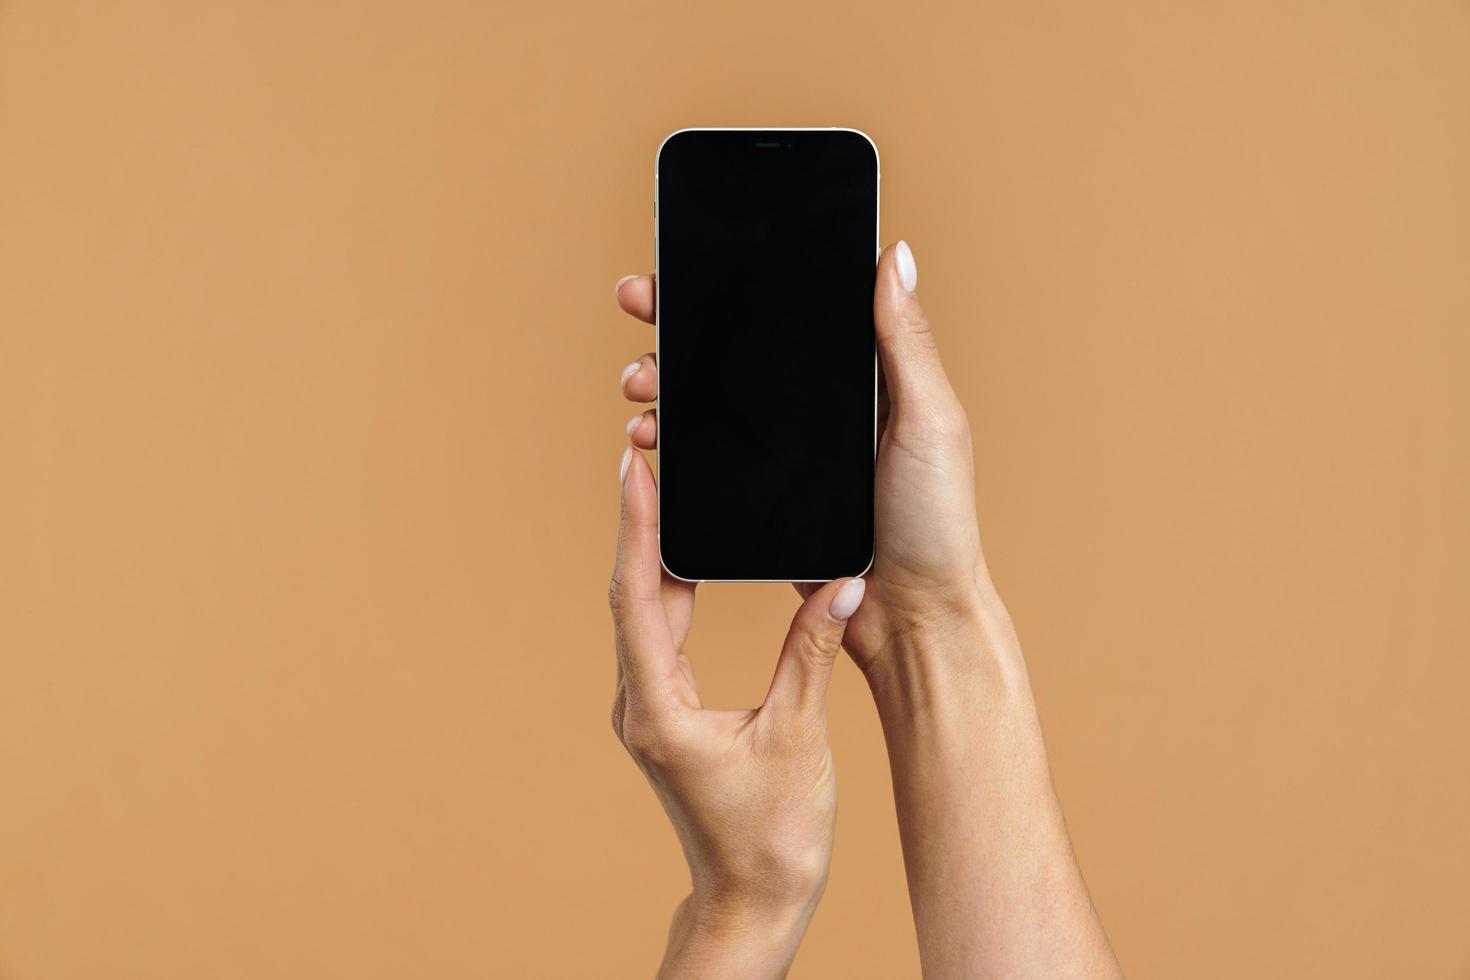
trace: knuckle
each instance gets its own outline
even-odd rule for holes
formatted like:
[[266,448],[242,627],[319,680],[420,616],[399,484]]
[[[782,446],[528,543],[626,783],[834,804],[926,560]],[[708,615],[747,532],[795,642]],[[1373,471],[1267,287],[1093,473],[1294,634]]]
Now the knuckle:
[[610,578],[607,592],[609,607],[616,613],[633,607],[638,604],[657,600],[657,586],[639,582],[637,568],[625,568],[621,562]]
[[806,634],[798,644],[798,653],[808,662],[817,666],[826,666],[834,661],[840,649],[841,641],[839,631],[828,628],[819,628]]
[[632,757],[641,764],[657,768],[668,768],[675,764],[680,754],[680,742],[674,726],[660,716],[636,706],[625,707],[619,732],[621,740]]
[[624,738],[624,728],[627,703],[626,687],[619,683],[613,702],[611,710],[611,723],[614,733],[621,742]]
[[628,599],[628,593],[626,585],[619,574],[615,572],[609,582],[607,592],[607,599],[609,607],[615,611],[625,607]]
[[926,446],[947,456],[961,454],[969,450],[972,436],[967,415],[958,403],[951,401],[907,410],[890,415],[889,430],[907,444]]
[[912,337],[933,337],[933,331],[930,321],[922,309],[910,307],[900,311],[899,320],[905,334]]

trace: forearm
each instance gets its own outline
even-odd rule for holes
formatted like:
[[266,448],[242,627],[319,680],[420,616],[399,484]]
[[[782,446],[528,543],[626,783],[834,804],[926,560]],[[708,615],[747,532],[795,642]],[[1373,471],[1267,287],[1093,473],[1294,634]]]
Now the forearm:
[[1019,648],[999,599],[986,592],[964,616],[908,630],[868,673],[887,741],[910,892],[925,977],[1104,977],[1120,975],[1077,866],[1052,784],[1037,714]]
[[691,896],[679,905],[671,922],[668,945],[657,976],[661,980],[679,980],[683,978],[761,980],[786,976],[820,897],[819,893],[807,900],[783,904],[780,908],[756,907],[724,902],[716,906]]

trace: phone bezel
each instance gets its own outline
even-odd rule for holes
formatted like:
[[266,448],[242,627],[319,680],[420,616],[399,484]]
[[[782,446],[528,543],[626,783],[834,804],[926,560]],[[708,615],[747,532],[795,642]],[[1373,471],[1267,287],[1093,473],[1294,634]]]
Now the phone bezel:
[[[659,299],[659,165],[664,147],[675,137],[688,132],[757,133],[817,133],[846,132],[861,136],[872,148],[875,164],[875,223],[874,227],[875,265],[881,255],[881,157],[875,141],[864,131],[849,127],[685,127],[669,133],[660,143],[655,155],[654,224],[655,358],[661,348],[661,316],[662,304]],[[829,581],[824,579],[708,578],[693,579],[683,577],[671,569],[664,557],[662,529],[663,525],[662,492],[658,496],[658,532],[660,564],[665,572],[676,580],[693,583],[718,582],[747,583],[819,583]],[[873,376],[873,445],[875,465],[878,446],[878,357],[875,349]],[[852,577],[861,577],[870,570],[876,555],[876,529],[873,545],[867,565]],[[658,473],[662,473],[662,439],[655,447],[655,457]],[[659,422],[660,403],[656,394],[654,406],[655,418]]]

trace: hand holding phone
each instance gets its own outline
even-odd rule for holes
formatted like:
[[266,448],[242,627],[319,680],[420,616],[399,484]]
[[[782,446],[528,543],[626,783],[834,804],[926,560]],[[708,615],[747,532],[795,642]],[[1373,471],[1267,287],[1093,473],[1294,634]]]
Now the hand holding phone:
[[[1075,860],[1055,794],[1019,642],[985,568],[975,516],[973,468],[968,423],[940,362],[933,334],[916,296],[917,269],[910,249],[902,241],[882,252],[872,304],[884,382],[879,399],[880,436],[875,485],[876,552],[861,607],[849,618],[842,643],[864,672],[883,726],[924,973],[951,975],[1122,976]],[[652,322],[655,291],[650,277],[633,277],[618,283],[618,301],[625,311]],[[658,366],[645,357],[623,378],[625,394],[634,401],[651,401],[658,385]],[[662,606],[687,631],[694,586],[664,575],[664,588],[688,600]],[[633,446],[650,449],[659,437],[655,419],[644,414],[630,430]],[[626,450],[623,470],[642,481],[651,477],[639,454]],[[789,942],[793,931],[774,925],[750,931],[773,942]],[[824,598],[811,583],[797,586],[808,602]]]
[[751,710],[710,710],[703,705],[683,648],[689,633],[695,585],[663,574],[657,555],[656,487],[644,458],[628,450],[621,469],[622,505],[617,562],[608,593],[615,626],[618,678],[612,713],[613,728],[655,791],[679,837],[690,870],[692,890],[676,912],[660,976],[784,976],[826,886],[835,828],[836,774],[827,740],[826,693],[846,624],[862,602],[866,583],[855,577],[829,583],[807,597],[795,614],[763,705]]
[[[1005,617],[984,561],[975,511],[975,490],[969,422],[940,360],[936,342],[916,293],[917,267],[910,247],[902,240],[881,252],[871,300],[882,369],[877,401],[878,450],[874,480],[875,555],[867,574],[869,597],[847,631],[845,647],[872,682],[886,685],[896,642],[923,642],[928,633],[949,633],[987,611]],[[631,402],[653,402],[664,384],[661,364],[649,353],[625,368],[620,381],[623,393]],[[656,286],[652,276],[626,276],[617,283],[615,292],[621,309],[644,322],[654,323]],[[628,427],[630,441],[636,449],[655,450],[662,440],[661,420],[651,410],[633,418]],[[765,422],[774,430],[806,424],[803,420],[774,416]],[[813,584],[796,583],[801,595],[811,595]]]

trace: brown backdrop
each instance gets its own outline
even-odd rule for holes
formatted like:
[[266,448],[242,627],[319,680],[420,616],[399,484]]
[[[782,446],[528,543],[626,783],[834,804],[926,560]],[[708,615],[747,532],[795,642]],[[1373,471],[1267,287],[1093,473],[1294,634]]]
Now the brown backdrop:
[[[973,420],[988,554],[1027,649],[1064,803],[1085,871],[1122,959],[1135,977],[1470,977],[1470,517],[1470,8],[1462,2],[1044,3],[616,4],[8,2],[0,10],[0,978],[637,976],[649,972],[686,879],[671,830],[607,725],[614,670],[605,605],[625,418],[615,379],[652,333],[614,313],[612,280],[649,266],[653,153],[664,133],[685,125],[852,125],[872,133],[883,153],[883,237],[910,240],[946,359]],[[880,734],[861,678],[842,664],[831,700],[843,805],[831,887],[794,970],[798,977],[912,977],[916,961]],[[752,704],[763,691],[794,598],[785,587],[707,587],[692,645],[710,701]]]

